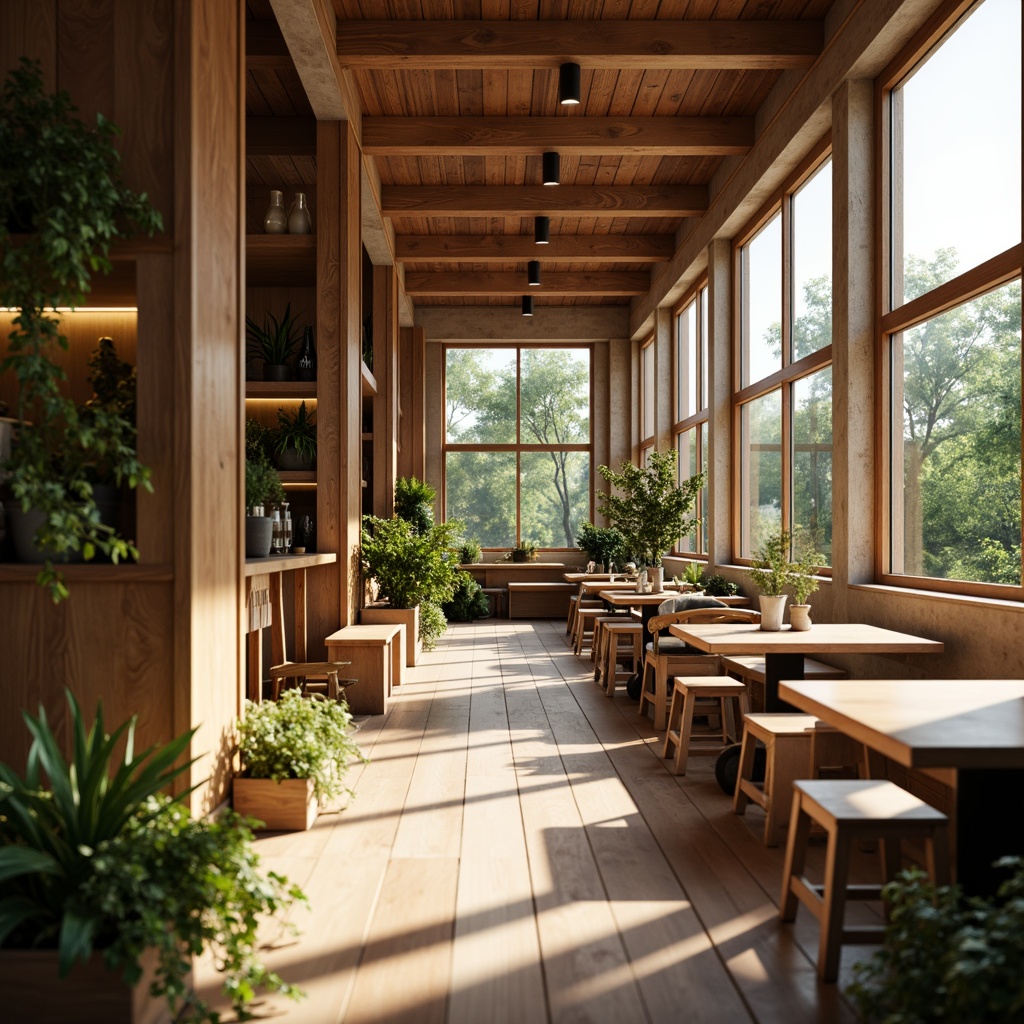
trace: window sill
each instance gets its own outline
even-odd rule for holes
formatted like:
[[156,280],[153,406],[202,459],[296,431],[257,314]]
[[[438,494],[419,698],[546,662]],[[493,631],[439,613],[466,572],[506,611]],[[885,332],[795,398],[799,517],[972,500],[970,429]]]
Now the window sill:
[[948,603],[1013,611],[1024,612],[1024,602],[1006,599],[959,594],[885,584],[849,584],[850,590],[898,596],[905,596]]

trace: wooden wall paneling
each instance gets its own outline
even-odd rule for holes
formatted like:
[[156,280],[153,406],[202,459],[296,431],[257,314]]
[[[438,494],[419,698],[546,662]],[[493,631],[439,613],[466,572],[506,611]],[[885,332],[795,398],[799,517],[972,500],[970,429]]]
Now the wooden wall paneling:
[[373,266],[373,323],[374,373],[378,390],[373,409],[374,462],[373,471],[373,505],[375,514],[388,518],[394,513],[394,490],[397,468],[398,417],[399,388],[398,383],[398,303],[396,271],[393,265]]
[[194,808],[205,811],[225,799],[230,778],[231,732],[240,697],[243,594],[242,488],[244,240],[241,233],[243,145],[242,41],[243,7],[218,0],[192,0],[176,5],[175,102],[175,405],[175,625],[174,732],[199,724],[192,752],[200,758],[191,770],[192,781],[209,780],[192,798]]
[[[88,3],[61,1],[57,6],[57,85],[69,92],[83,122],[94,125],[99,111],[117,124],[116,107],[115,63],[109,59],[112,39],[115,31],[114,0],[92,0]],[[121,150],[127,137],[123,135],[115,141]]]
[[400,339],[399,378],[400,408],[401,412],[399,423],[399,451],[397,457],[397,476],[415,476],[419,479],[424,479],[425,468],[424,437],[425,340],[423,327],[401,328]]
[[0,7],[0,75],[5,76],[13,68],[17,67],[21,57],[26,56],[40,61],[42,65],[44,86],[48,90],[53,90],[57,84],[57,0],[5,0]]

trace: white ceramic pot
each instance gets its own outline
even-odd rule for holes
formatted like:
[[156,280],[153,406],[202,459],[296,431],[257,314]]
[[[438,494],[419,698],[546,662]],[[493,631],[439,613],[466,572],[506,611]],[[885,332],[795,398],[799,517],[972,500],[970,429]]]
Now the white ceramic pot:
[[664,570],[663,566],[652,566],[647,568],[648,583],[651,585],[653,593],[662,593],[664,590]]
[[790,606],[790,620],[791,628],[795,631],[805,631],[810,629],[812,625],[810,614],[810,604],[795,604]]
[[784,612],[787,595],[774,596],[760,595],[761,627],[762,631],[781,631]]

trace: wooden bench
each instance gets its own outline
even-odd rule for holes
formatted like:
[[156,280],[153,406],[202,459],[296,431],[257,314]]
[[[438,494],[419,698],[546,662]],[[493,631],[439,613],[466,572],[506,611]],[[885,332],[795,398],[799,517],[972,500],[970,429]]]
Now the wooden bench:
[[402,624],[351,624],[327,636],[326,642],[329,661],[349,660],[351,666],[348,671],[357,681],[347,688],[345,697],[352,712],[358,714],[384,714],[393,687],[401,677],[404,659],[399,637],[404,628]]
[[577,592],[577,586],[571,583],[543,582],[509,582],[507,586],[508,602],[508,615],[509,619],[522,618],[563,618],[567,616],[570,596]]

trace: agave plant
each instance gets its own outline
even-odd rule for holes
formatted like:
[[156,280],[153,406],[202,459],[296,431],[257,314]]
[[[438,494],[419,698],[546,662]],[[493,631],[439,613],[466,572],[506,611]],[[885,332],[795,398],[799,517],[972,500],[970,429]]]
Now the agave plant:
[[299,330],[296,318],[292,317],[289,302],[280,320],[271,313],[267,313],[262,326],[250,317],[246,315],[246,335],[249,354],[262,359],[267,366],[283,366],[294,352],[300,339]]

